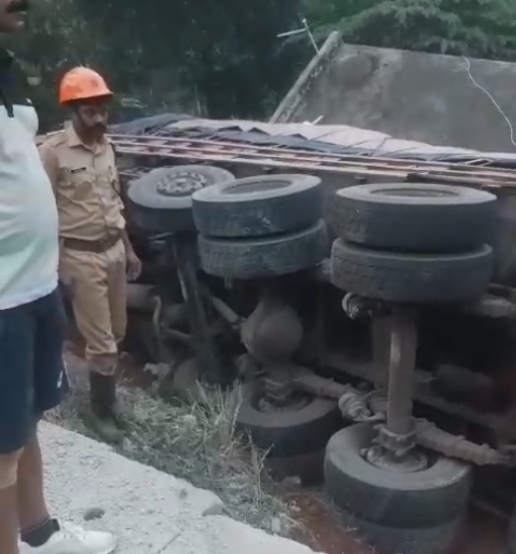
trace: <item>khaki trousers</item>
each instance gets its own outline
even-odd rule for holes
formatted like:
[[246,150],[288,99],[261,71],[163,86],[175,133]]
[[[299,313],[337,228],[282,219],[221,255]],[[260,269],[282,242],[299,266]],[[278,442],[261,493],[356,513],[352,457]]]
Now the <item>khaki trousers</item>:
[[90,369],[105,375],[112,375],[115,370],[118,357],[118,345],[125,337],[127,321],[127,291],[125,246],[121,240],[104,253],[94,253],[63,248],[61,252],[60,265],[60,279],[69,289],[77,326],[86,343],[85,358],[89,361]]

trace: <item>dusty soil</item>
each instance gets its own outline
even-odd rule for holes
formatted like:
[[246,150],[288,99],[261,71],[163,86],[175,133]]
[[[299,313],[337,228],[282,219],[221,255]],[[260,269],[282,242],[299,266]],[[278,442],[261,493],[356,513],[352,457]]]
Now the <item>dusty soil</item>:
[[297,513],[297,520],[302,526],[294,531],[293,538],[310,546],[314,551],[329,554],[373,554],[373,549],[361,543],[352,533],[343,526],[339,520],[337,512],[318,489],[300,489],[293,490],[285,496]]
[[[301,490],[293,491],[286,497],[299,509],[297,519],[302,524],[301,528],[295,531],[294,538],[310,546],[313,550],[327,554],[375,554],[373,549],[354,537],[353,532],[346,529],[339,520],[338,511],[325,498],[319,490]],[[506,543],[506,524],[498,519],[480,511],[472,509],[465,527],[450,554],[508,554]]]
[[453,554],[508,554],[508,549],[506,544],[507,524],[483,512],[476,510],[472,510],[469,516],[465,531],[460,540],[457,549]]

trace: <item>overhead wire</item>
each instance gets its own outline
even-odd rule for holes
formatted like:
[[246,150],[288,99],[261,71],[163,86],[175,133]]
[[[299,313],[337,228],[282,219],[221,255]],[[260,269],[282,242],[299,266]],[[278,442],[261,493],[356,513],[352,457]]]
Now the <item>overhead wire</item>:
[[472,74],[471,69],[471,62],[466,56],[462,56],[466,64],[466,70],[469,78],[474,85],[476,87],[484,93],[491,101],[494,106],[497,110],[502,116],[506,122],[509,128],[510,132],[510,138],[512,145],[516,147],[516,142],[515,137],[514,128],[510,120],[498,103],[491,93],[482,86],[477,81]]

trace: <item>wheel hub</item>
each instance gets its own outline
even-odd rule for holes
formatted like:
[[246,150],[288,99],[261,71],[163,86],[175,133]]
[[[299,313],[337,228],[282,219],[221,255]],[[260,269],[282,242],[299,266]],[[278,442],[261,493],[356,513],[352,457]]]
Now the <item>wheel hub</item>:
[[160,195],[177,197],[190,196],[195,192],[206,187],[208,183],[205,177],[198,173],[187,171],[182,172],[178,172],[165,176],[157,183],[157,191]]
[[269,382],[263,394],[261,394],[257,400],[257,406],[258,410],[264,413],[272,413],[280,411],[298,411],[307,406],[310,402],[309,398],[305,395],[297,393],[291,390],[290,387],[285,387],[279,384],[275,387],[273,389],[270,382]]
[[375,467],[388,471],[393,471],[401,473],[413,473],[425,470],[428,466],[428,461],[426,456],[422,451],[415,449],[400,456],[395,453],[384,448],[382,446],[376,445],[367,450],[363,453],[365,460]]
[[411,197],[431,198],[454,197],[458,196],[457,192],[446,190],[433,188],[419,189],[397,188],[385,188],[378,191],[374,191],[373,194],[384,196]]
[[279,178],[273,181],[263,181],[263,177],[258,177],[255,182],[251,179],[246,183],[233,186],[227,188],[224,193],[228,195],[253,193],[260,192],[266,192],[277,189],[283,189],[291,186],[291,182],[288,180],[282,180]]
[[375,467],[389,471],[395,471],[403,473],[413,473],[427,469],[428,465],[428,459],[425,453],[416,447],[415,434],[415,429],[406,434],[400,434],[391,432],[386,426],[380,426],[378,430],[378,435],[373,441],[374,445],[362,452],[363,458]]

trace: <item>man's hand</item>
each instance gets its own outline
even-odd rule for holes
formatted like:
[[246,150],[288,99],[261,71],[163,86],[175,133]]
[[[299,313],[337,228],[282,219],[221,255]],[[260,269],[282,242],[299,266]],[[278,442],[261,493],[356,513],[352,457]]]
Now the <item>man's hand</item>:
[[137,279],[140,275],[142,270],[142,266],[141,262],[132,249],[127,251],[126,258],[127,276],[129,281],[133,281]]
[[126,269],[127,277],[129,281],[133,281],[137,279],[141,273],[142,269],[142,265],[140,260],[136,255],[133,249],[127,233],[125,229],[122,232],[122,240],[124,244],[126,255]]

